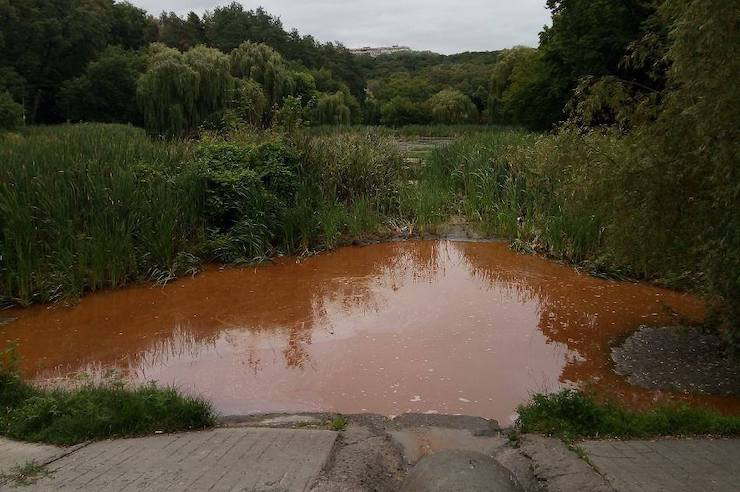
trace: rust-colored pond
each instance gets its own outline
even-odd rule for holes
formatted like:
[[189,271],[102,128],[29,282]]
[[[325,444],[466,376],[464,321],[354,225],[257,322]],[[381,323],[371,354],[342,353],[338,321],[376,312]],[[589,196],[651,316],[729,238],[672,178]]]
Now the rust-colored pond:
[[[637,405],[667,396],[631,386],[610,370],[609,342],[641,325],[701,318],[704,306],[691,296],[644,285],[600,280],[538,257],[517,254],[501,243],[476,243],[441,241],[414,241],[345,248],[305,260],[283,259],[273,265],[248,268],[211,269],[195,277],[178,280],[165,287],[142,286],[90,295],[72,308],[39,306],[9,313],[19,319],[0,328],[0,342],[16,340],[27,376],[53,385],[82,373],[99,376],[112,370],[131,382],[156,381],[207,397],[222,415],[288,411],[372,412],[393,415],[409,411],[480,415],[508,425],[517,406],[534,393],[587,383]],[[700,402],[737,412],[738,400],[694,396]]]

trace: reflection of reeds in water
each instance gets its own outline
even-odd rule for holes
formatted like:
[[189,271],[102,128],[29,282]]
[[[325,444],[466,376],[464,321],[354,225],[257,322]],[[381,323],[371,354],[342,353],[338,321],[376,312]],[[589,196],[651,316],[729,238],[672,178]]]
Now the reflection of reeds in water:
[[147,380],[147,374],[151,368],[167,366],[170,360],[188,358],[192,360],[196,359],[206,351],[215,348],[217,336],[216,334],[207,334],[194,330],[188,325],[177,324],[174,328],[170,337],[158,339],[146,350],[133,355],[128,362],[129,371],[135,370],[139,379]]
[[81,367],[69,364],[42,371],[35,376],[40,385],[74,387],[90,383],[97,384],[102,384],[135,379],[145,382],[149,379],[147,375],[152,368],[167,366],[170,361],[184,358],[197,359],[204,351],[214,348],[217,336],[213,334],[205,334],[186,325],[177,324],[168,336],[153,339],[145,349],[124,355],[119,359],[113,362],[93,361],[85,364]]

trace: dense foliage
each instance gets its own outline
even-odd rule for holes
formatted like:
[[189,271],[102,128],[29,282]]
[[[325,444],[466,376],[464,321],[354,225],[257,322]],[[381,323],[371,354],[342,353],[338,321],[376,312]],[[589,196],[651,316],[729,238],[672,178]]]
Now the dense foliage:
[[119,125],[86,124],[36,128],[0,136],[0,251],[0,302],[26,304],[76,298],[89,291],[124,285],[132,280],[149,279],[164,282],[177,275],[195,271],[202,261],[251,262],[280,253],[291,253],[334,245],[341,234],[350,232],[355,235],[377,228],[379,215],[394,213],[395,189],[401,178],[402,160],[394,139],[375,132],[288,140],[276,134],[233,131],[226,137],[207,134],[196,144],[150,140],[141,129]]

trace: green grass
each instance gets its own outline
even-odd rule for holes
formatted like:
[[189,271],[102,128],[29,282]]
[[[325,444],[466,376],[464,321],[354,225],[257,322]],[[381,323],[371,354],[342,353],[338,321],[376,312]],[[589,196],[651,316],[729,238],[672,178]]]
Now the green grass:
[[29,486],[41,479],[49,476],[52,474],[43,466],[32,462],[28,462],[23,465],[18,465],[13,468],[7,473],[0,473],[0,485],[9,484],[14,487],[22,487]]
[[337,415],[329,421],[329,428],[334,431],[341,431],[345,429],[349,422],[347,418],[342,415]]
[[19,440],[64,445],[69,445],[91,440],[152,434],[157,431],[171,432],[206,428],[215,425],[215,417],[210,405],[202,399],[183,395],[173,388],[159,388],[152,384],[130,389],[122,383],[90,384],[74,389],[38,389],[21,380],[12,347],[0,353],[0,435]]
[[541,433],[557,436],[569,440],[583,438],[648,438],[660,436],[684,436],[701,435],[724,436],[740,436],[740,415],[727,416],[713,410],[677,404],[671,405],[662,405],[643,411],[627,409],[612,401],[600,402],[594,395],[572,390],[565,390],[558,393],[547,395],[537,395],[528,403],[519,407],[517,427],[520,432]]
[[192,238],[198,218],[195,177],[183,170],[190,151],[188,144],[151,141],[140,129],[129,126],[86,124],[29,128],[20,133],[0,134],[0,232],[0,301],[24,305],[78,297],[87,291],[121,286],[152,271],[171,270],[176,255]]

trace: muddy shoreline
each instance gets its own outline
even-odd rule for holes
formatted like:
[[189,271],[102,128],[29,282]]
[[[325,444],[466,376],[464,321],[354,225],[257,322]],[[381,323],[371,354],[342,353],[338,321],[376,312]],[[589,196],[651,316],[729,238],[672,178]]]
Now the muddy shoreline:
[[666,390],[692,394],[699,394],[725,396],[740,396],[740,357],[733,357],[725,352],[725,344],[719,335],[714,333],[706,333],[695,327],[673,326],[653,327],[641,326],[621,343],[612,348],[611,356],[617,373],[625,377],[631,384],[653,390]]

